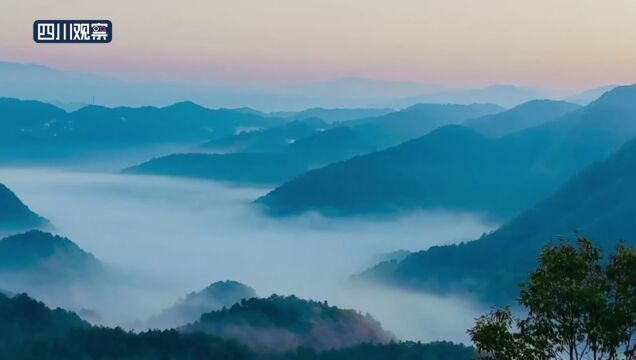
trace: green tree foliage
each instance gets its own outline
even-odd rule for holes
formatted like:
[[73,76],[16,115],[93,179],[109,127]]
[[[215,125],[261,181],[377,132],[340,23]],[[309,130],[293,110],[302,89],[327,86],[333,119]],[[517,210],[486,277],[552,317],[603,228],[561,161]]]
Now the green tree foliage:
[[224,340],[200,334],[183,335],[175,330],[153,331],[137,334],[120,329],[100,328],[95,328],[72,330],[62,337],[53,337],[0,350],[0,358],[4,359],[27,360],[90,360],[94,359],[105,360],[195,360],[204,359],[227,360],[239,360],[251,358],[251,353],[247,348],[232,341]]
[[609,299],[608,300],[608,312],[604,323],[606,331],[604,338],[604,346],[611,349],[617,348],[621,349],[626,360],[636,359],[636,250],[623,244],[619,244],[606,269],[606,273]]
[[286,353],[257,352],[230,340],[224,340],[200,333],[182,334],[174,330],[152,331],[137,334],[120,329],[98,328],[72,330],[66,336],[48,338],[0,350],[0,357],[4,360],[186,360],[349,360],[353,359],[376,360],[469,360],[476,354],[473,348],[448,342],[438,342],[426,344],[409,342],[382,344],[362,344],[347,348],[330,350],[322,352],[307,348],[302,348]]
[[364,342],[381,343],[388,343],[395,338],[392,333],[385,331],[379,323],[369,315],[363,315],[353,310],[344,310],[323,302],[305,300],[294,296],[281,296],[273,295],[268,298],[256,298],[244,299],[228,308],[203,314],[199,321],[180,328],[184,332],[204,332],[211,335],[234,339],[255,349],[262,349],[278,351],[294,350],[300,346],[324,350],[352,346]]
[[79,318],[76,314],[60,309],[50,310],[42,303],[30,298],[26,295],[22,294],[10,296],[0,293],[0,347],[8,346],[22,342],[40,338],[61,335],[74,328],[84,328],[90,325]]
[[527,310],[527,317],[523,319],[515,318],[509,308],[497,309],[477,319],[475,327],[469,330],[471,338],[486,359],[501,360],[531,359],[544,360],[551,359],[592,360],[636,359],[635,347],[636,313],[636,250],[620,243],[609,259],[604,260],[600,250],[587,239],[580,237],[575,244],[563,239],[559,245],[545,247],[540,256],[538,267],[521,286],[519,304]]
[[[53,310],[23,294],[11,297],[0,294],[0,359],[5,360],[338,360],[353,359],[386,360],[469,360],[476,354],[472,347],[446,342],[440,342],[425,344],[409,342],[391,342],[386,344],[364,343],[344,348],[321,351],[310,348],[294,348],[287,352],[271,351],[259,351],[241,344],[234,339],[225,339],[199,332],[185,333],[174,329],[162,331],[131,332],[118,328],[92,327],[73,313],[59,309]],[[318,302],[298,302],[289,297],[279,298],[282,302],[289,301],[302,309],[318,306],[328,308],[320,317],[338,316],[339,310]],[[269,309],[262,312],[277,317],[293,314],[294,310],[287,312],[275,305],[269,306],[262,302],[261,306]],[[241,308],[239,312],[245,315],[240,322],[257,315],[253,311]],[[286,323],[298,323],[298,320],[288,318],[280,320]]]
[[476,353],[474,348],[449,342],[435,342],[426,344],[411,342],[398,342],[400,343],[378,344],[374,344],[366,343],[347,348],[317,352],[311,349],[301,348],[294,352],[282,355],[274,355],[271,360],[350,360],[354,359],[375,360],[459,360],[472,359]]

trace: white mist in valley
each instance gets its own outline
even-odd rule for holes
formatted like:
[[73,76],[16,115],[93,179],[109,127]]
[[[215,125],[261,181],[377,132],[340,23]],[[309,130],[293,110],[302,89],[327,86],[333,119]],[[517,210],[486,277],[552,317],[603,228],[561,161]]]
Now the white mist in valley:
[[425,341],[444,340],[467,341],[466,330],[484,309],[467,299],[440,297],[372,286],[352,285],[348,277],[367,269],[379,255],[397,250],[422,250],[434,245],[454,243],[477,238],[495,227],[476,215],[438,212],[416,212],[395,218],[379,219],[355,218],[333,219],[314,214],[284,218],[267,218],[250,202],[269,191],[263,188],[232,187],[213,182],[160,177],[74,172],[46,169],[0,169],[0,179],[35,211],[51,220],[57,233],[69,238],[107,264],[127,276],[133,285],[114,289],[95,304],[82,304],[121,324],[132,324],[158,312],[189,292],[201,289],[215,281],[233,279],[254,287],[259,295],[291,294],[369,313],[400,338]]

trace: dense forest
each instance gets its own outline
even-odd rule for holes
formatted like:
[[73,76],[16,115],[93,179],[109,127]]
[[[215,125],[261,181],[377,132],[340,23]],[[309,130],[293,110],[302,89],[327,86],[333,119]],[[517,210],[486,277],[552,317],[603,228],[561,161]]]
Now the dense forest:
[[[226,340],[199,332],[170,330],[135,333],[116,328],[93,327],[73,313],[58,309],[53,310],[23,294],[11,297],[0,294],[0,358],[8,360],[197,360],[205,359],[224,360],[333,360],[357,358],[384,360],[397,359],[432,360],[469,360],[474,353],[474,349],[462,345],[443,342],[426,344],[405,342],[381,344],[361,344],[349,347],[321,352],[307,348],[297,348],[285,353],[260,352],[238,343],[234,340]],[[284,313],[270,314],[270,319],[280,318],[280,321],[289,322]],[[252,315],[245,315],[244,318],[237,318],[237,322],[243,322]],[[323,314],[323,316],[334,316],[338,312],[332,308],[333,315]],[[242,309],[241,313],[251,312]]]
[[198,321],[180,329],[185,332],[203,332],[227,338],[235,339],[256,349],[289,350],[302,346],[324,350],[333,348],[350,346],[362,342],[387,343],[395,339],[393,335],[382,328],[380,324],[369,315],[362,315],[352,310],[343,310],[323,302],[310,301],[291,296],[286,297],[273,295],[266,299],[256,298],[244,299],[228,308],[203,314]]
[[605,253],[586,238],[580,237],[574,242],[562,238],[559,244],[547,246],[542,250],[536,268],[520,286],[518,301],[523,310],[512,311],[510,307],[495,308],[488,314],[477,319],[474,327],[469,330],[471,338],[481,352],[479,358],[486,360],[550,360],[554,359],[573,360],[631,360],[636,358],[636,344],[634,334],[636,323],[636,249],[620,243],[612,250]]
[[597,241],[602,250],[608,251],[621,239],[632,245],[636,242],[636,227],[632,219],[636,209],[636,193],[632,190],[636,180],[636,139],[626,144],[614,155],[605,161],[591,166],[568,182],[557,192],[537,206],[525,212],[517,218],[478,240],[457,245],[440,246],[412,254],[399,262],[385,262],[366,273],[365,277],[402,286],[445,292],[468,291],[489,302],[506,302],[515,297],[516,286],[535,266],[537,257],[545,244],[555,243],[558,235],[570,235],[577,232]]
[[414,360],[471,360],[475,354],[474,348],[447,342],[440,342],[424,344],[407,342],[384,344],[363,344],[341,349],[318,352],[312,349],[300,348],[292,352],[280,354],[256,352],[231,340],[224,340],[200,333],[190,334],[182,334],[174,330],[152,331],[136,334],[117,329],[97,328],[71,330],[66,336],[44,339],[6,348],[0,348],[0,357],[9,360],[194,360],[336,360],[354,359],[387,360],[405,359]]
[[4,348],[10,346],[25,342],[48,337],[60,336],[66,334],[69,330],[77,328],[88,328],[90,325],[75,314],[61,309],[49,309],[44,304],[33,299],[24,294],[12,295],[4,294],[0,292],[0,347]]

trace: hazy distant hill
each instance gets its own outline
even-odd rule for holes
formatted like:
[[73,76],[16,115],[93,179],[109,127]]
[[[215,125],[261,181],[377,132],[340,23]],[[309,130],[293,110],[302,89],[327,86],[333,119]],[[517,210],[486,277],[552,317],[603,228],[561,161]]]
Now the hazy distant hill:
[[149,160],[149,161],[123,170],[123,173],[132,174],[145,174],[199,178],[247,184],[278,184],[292,178],[308,169],[305,163],[285,154],[271,153],[232,153],[228,154],[176,154]]
[[518,293],[517,283],[526,278],[528,273],[535,268],[538,255],[542,247],[555,241],[557,235],[573,237],[576,231],[590,238],[608,253],[621,239],[633,246],[636,242],[636,224],[633,220],[636,209],[636,139],[628,143],[606,161],[592,165],[570,180],[555,193],[535,207],[525,212],[493,233],[474,241],[458,245],[436,247],[410,255],[402,261],[382,263],[366,273],[365,277],[398,285],[434,291],[450,292],[455,291],[470,292],[488,301],[511,301]]
[[[474,349],[465,345],[448,342],[417,343],[413,342],[363,343],[347,347],[322,351],[306,348],[297,349],[275,348],[251,349],[233,339],[222,339],[216,336],[200,333],[184,333],[173,330],[140,332],[126,331],[120,328],[95,327],[80,319],[76,314],[60,309],[51,309],[39,302],[23,294],[9,298],[0,293],[0,358],[8,360],[41,360],[101,360],[110,359],[141,360],[156,360],[160,359],[183,360],[216,359],[223,360],[333,360],[356,359],[391,360],[400,359],[435,360],[471,360],[476,355]],[[328,338],[333,333],[327,331],[316,334],[327,343],[347,340]],[[336,311],[330,313],[316,325],[329,323]],[[283,317],[289,313],[270,314],[274,317]],[[249,313],[242,312],[242,318],[249,318]],[[269,318],[264,317],[260,319],[264,322]],[[278,335],[272,333],[272,340]],[[259,329],[251,329],[252,334]],[[356,336],[347,332],[346,336]],[[292,318],[285,321],[293,322]],[[346,323],[339,326],[346,327]]]
[[247,86],[238,87],[196,82],[152,81],[137,81],[130,79],[123,80],[115,76],[103,75],[82,71],[64,71],[41,65],[0,61],[0,97],[14,97],[39,100],[46,102],[56,101],[64,103],[93,103],[108,106],[142,106],[146,105],[163,106],[187,99],[209,107],[219,108],[232,108],[249,107],[268,112],[277,111],[297,111],[317,107],[340,108],[362,108],[400,98],[432,93],[440,90],[440,86],[410,82],[388,81],[359,78],[345,78],[299,84],[255,88]]
[[482,212],[501,218],[510,218],[544,198],[584,167],[595,161],[602,160],[626,141],[636,134],[636,86],[616,88],[585,108],[571,112],[556,120],[493,140],[486,138],[472,130],[462,126],[447,126],[420,138],[380,152],[370,154],[308,172],[282,185],[259,200],[274,214],[287,214],[310,210],[317,210],[334,215],[403,211],[416,208],[463,210]]
[[437,92],[441,90],[439,86],[432,84],[397,81],[368,79],[357,77],[346,77],[332,80],[320,81],[287,86],[273,91],[275,93],[287,96],[298,96],[313,99],[318,105],[312,107],[320,106],[333,108],[354,107],[365,107],[371,104],[385,102],[390,99],[395,99]]
[[72,329],[81,328],[86,328],[90,325],[81,319],[76,314],[60,309],[50,309],[43,304],[31,298],[24,294],[15,295],[10,297],[0,293],[0,348],[21,343],[27,341],[63,335]]
[[362,136],[373,142],[378,149],[389,147],[422,136],[443,125],[458,124],[469,119],[498,113],[504,110],[500,106],[488,104],[458,105],[449,104],[418,104],[397,112],[390,113],[383,116],[340,123],[337,125],[351,127]]
[[214,110],[205,108],[190,102],[184,102],[161,108],[150,107],[134,108],[107,108],[99,106],[90,106],[68,113],[51,105],[38,102],[4,98],[0,100],[0,160],[18,162],[22,160],[44,160],[94,151],[113,149],[120,150],[137,147],[180,144],[195,144],[214,139],[226,137],[247,129],[260,129],[285,123],[282,119],[252,115],[228,110]]
[[567,97],[565,100],[569,102],[576,103],[582,105],[587,105],[597,99],[605,93],[619,86],[620,85],[607,85],[609,86],[604,86],[592,89],[587,90],[571,96]]
[[352,310],[344,310],[319,302],[303,300],[294,296],[284,297],[274,295],[266,299],[251,298],[234,305],[228,309],[207,313],[201,316],[200,320],[180,329],[187,333],[200,331],[225,338],[233,338],[256,349],[267,349],[279,351],[295,349],[299,346],[310,347],[321,350],[345,347],[365,342],[386,343],[394,339],[393,335],[383,330],[379,323],[368,315],[364,316]]
[[299,120],[314,118],[318,118],[323,120],[328,123],[356,120],[366,118],[382,116],[395,111],[395,110],[388,108],[360,108],[352,109],[340,108],[336,109],[318,108],[312,108],[297,112],[279,112],[271,113],[270,115],[288,119]]
[[303,161],[307,164],[308,168],[323,166],[330,163],[345,160],[361,154],[369,153],[378,149],[378,145],[373,141],[355,129],[346,127],[334,127],[334,128],[320,132],[311,136],[301,139],[289,145],[285,151],[287,154]]
[[66,112],[58,107],[48,104],[36,101],[12,99],[13,98],[0,98],[0,124],[2,131],[1,136],[6,137],[9,135],[17,136],[21,135],[26,136],[30,133],[45,126],[48,120],[64,116]]
[[514,132],[546,123],[555,119],[567,113],[580,108],[580,106],[575,104],[562,101],[542,100],[532,100],[500,113],[467,120],[463,124],[489,137],[500,137]]
[[148,324],[149,328],[171,328],[185,325],[200,318],[201,315],[207,312],[219,310],[225,307],[230,307],[241,300],[256,297],[256,292],[252,288],[236,281],[220,281],[212,284],[198,292],[193,292],[181,299],[175,304],[149,319]]
[[[123,170],[123,173],[159,175],[198,178],[246,184],[255,184],[278,185],[307,171],[337,161],[345,160],[357,155],[370,152],[377,149],[372,143],[352,129],[344,127],[338,127],[309,135],[289,144],[275,152],[254,152],[218,154],[175,154],[153,159],[146,162]],[[271,140],[274,147],[278,136],[273,136],[266,139],[260,137],[255,142],[247,141],[252,146],[263,149],[264,142]]]
[[70,112],[75,111],[87,106],[91,105],[92,104],[81,102],[68,102],[54,101],[50,101],[49,104],[50,104],[64,110],[65,111]]
[[[218,180],[257,184],[279,184],[305,172],[331,163],[346,160],[358,155],[365,154],[425,134],[441,125],[461,122],[467,119],[497,112],[503,109],[493,105],[429,105],[423,104],[383,116],[331,124],[333,128],[322,131],[315,129],[313,134],[307,135],[308,129],[298,124],[289,124],[254,133],[245,134],[207,143],[205,147],[229,149],[233,146],[258,151],[265,153],[239,153],[222,155],[176,154],[151,160],[123,171],[129,173],[136,173],[194,177]],[[301,135],[301,131],[306,136],[290,141],[290,137]]]
[[91,254],[84,251],[69,239],[36,230],[10,236],[0,240],[0,286],[13,291],[26,291],[33,286],[48,286],[57,283],[63,283],[87,280],[103,271],[103,265]]
[[83,108],[68,115],[67,122],[62,124],[65,128],[69,126],[66,136],[77,141],[91,141],[101,143],[124,145],[141,143],[199,141],[214,138],[220,138],[234,134],[246,129],[259,129],[284,123],[281,119],[257,116],[228,110],[215,110],[206,108],[190,102],[183,102],[161,108],[148,107],[134,108],[108,108],[93,106]]
[[2,184],[0,184],[0,231],[22,230],[40,228],[49,225],[49,221],[45,219],[32,211],[24,204],[20,200],[12,191]]
[[228,137],[210,141],[203,144],[202,147],[215,151],[230,152],[274,152],[284,150],[288,145],[301,139],[315,134],[327,127],[326,123],[320,119],[316,118],[308,118],[310,119],[297,120],[278,126],[273,127],[262,130],[245,132]]
[[451,104],[465,104],[488,103],[510,108],[531,100],[554,98],[550,92],[544,89],[525,87],[510,85],[494,85],[483,88],[442,91],[420,96],[407,97],[384,104],[389,107],[400,108],[407,107],[418,103]]

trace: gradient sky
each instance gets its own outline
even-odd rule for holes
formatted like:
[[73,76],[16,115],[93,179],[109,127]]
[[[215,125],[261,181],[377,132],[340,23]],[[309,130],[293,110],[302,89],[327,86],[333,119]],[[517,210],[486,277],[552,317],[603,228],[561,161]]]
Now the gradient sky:
[[[69,0],[2,0],[0,15],[0,59],[46,64],[59,68],[111,73],[140,79],[197,81],[206,83],[277,84],[331,79],[351,76],[436,83],[448,86],[481,86],[496,83],[508,83],[572,89],[598,86],[607,84],[636,82],[636,0],[253,0],[105,1]],[[110,45],[62,44],[35,44],[32,40],[32,24],[35,19],[107,18],[113,21],[114,39]]]

